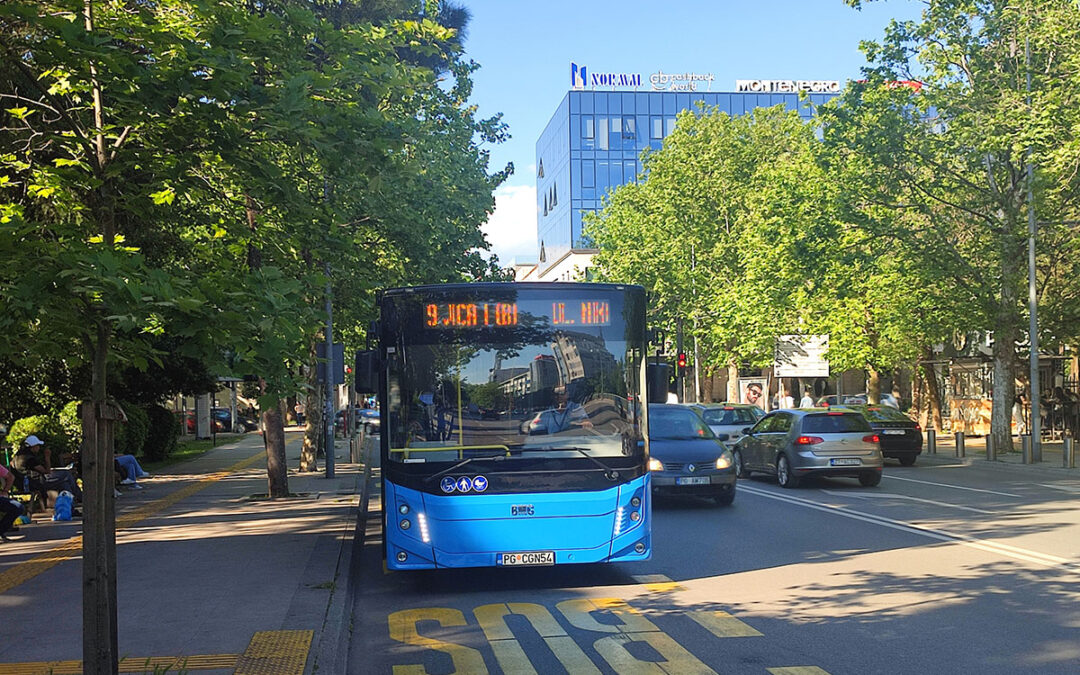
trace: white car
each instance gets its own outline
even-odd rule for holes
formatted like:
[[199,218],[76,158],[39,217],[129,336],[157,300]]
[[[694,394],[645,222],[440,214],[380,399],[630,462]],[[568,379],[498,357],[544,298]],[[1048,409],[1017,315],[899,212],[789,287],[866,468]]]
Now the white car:
[[718,438],[727,443],[734,444],[743,436],[743,429],[754,425],[765,414],[759,407],[749,404],[734,404],[722,403],[720,404],[692,404],[688,406],[700,416]]

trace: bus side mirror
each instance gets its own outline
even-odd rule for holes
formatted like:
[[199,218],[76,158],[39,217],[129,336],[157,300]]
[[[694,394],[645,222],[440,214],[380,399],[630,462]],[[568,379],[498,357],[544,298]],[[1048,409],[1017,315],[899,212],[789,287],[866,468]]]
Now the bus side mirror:
[[359,393],[373,394],[379,392],[379,359],[376,350],[356,352],[354,373],[355,379],[355,390]]
[[646,367],[647,399],[647,403],[667,403],[668,389],[670,381],[670,366],[665,363],[648,363]]

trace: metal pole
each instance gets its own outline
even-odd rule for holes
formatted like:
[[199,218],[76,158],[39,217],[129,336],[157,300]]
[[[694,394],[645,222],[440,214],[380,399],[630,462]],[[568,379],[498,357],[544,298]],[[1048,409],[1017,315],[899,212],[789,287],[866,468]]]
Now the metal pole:
[[[1028,225],[1028,267],[1030,370],[1031,432],[1031,455],[1033,462],[1041,461],[1041,432],[1038,331],[1037,317],[1036,254],[1035,242],[1037,227],[1035,215],[1033,195],[1033,184],[1034,176],[1029,147],[1026,171],[1027,177]],[[1031,75],[1029,38],[1025,38],[1025,61],[1027,96],[1026,100],[1029,110],[1031,103]]]
[[954,436],[955,440],[954,455],[958,458],[966,457],[965,439],[963,431],[957,431]]
[[990,434],[985,437],[986,443],[986,461],[996,461],[996,456],[992,434]]
[[[682,371],[676,362],[676,389],[679,402],[682,403],[684,399],[684,376]],[[683,354],[683,337],[682,318],[677,318],[677,333],[676,338],[677,342],[676,349],[677,359],[679,354]]]
[[927,430],[927,440],[928,454],[933,455],[937,455],[937,447],[936,430],[932,428]]
[[1065,436],[1063,440],[1063,447],[1062,464],[1063,468],[1070,468],[1074,465],[1073,456],[1073,439],[1069,436]]
[[1030,464],[1031,460],[1030,441],[1031,437],[1028,433],[1021,436],[1022,454],[1022,464]]
[[324,269],[327,279],[325,290],[325,307],[327,316],[325,331],[327,361],[324,372],[326,376],[325,413],[325,424],[324,428],[325,440],[325,477],[329,479],[335,477],[334,439],[334,405],[335,394],[334,359],[333,336],[332,303],[329,262],[324,262]]

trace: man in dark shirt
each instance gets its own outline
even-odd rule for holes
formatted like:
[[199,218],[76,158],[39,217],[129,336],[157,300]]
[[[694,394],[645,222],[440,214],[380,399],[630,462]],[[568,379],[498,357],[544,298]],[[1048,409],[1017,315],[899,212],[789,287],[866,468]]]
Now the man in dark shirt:
[[43,441],[35,435],[30,435],[25,440],[23,444],[13,458],[11,466],[24,477],[29,479],[31,491],[40,493],[52,490],[61,491],[66,490],[72,493],[77,502],[82,502],[82,493],[74,476],[68,470],[52,470],[48,452]]

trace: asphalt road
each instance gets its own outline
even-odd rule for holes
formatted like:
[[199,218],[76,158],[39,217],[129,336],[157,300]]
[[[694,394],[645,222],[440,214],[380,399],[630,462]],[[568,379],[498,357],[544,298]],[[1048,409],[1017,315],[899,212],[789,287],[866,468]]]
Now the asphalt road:
[[723,509],[705,501],[668,499],[653,503],[654,557],[645,564],[555,568],[455,570],[413,574],[383,573],[378,527],[378,495],[373,495],[368,535],[359,559],[362,577],[353,610],[349,663],[352,673],[748,673],[786,675],[893,673],[1080,673],[1080,477],[1010,469],[920,462],[910,469],[889,463],[880,487],[863,489],[854,478],[812,481],[796,490],[784,490],[768,479],[740,480],[735,505]]

